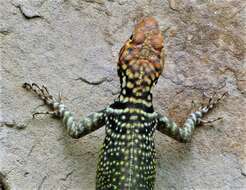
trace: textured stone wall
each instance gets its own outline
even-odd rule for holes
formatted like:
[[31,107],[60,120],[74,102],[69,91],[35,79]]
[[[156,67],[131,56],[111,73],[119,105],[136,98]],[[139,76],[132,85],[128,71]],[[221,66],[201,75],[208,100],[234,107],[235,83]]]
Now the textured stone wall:
[[66,133],[59,121],[47,116],[40,116],[36,119],[32,119],[32,113],[38,110],[47,110],[36,97],[22,89],[22,82],[35,82],[47,85],[53,95],[61,91],[64,102],[78,117],[103,108],[111,103],[119,91],[119,81],[117,76],[116,67],[119,49],[131,33],[134,23],[142,17],[150,15],[155,17],[160,23],[165,39],[166,61],[165,70],[154,92],[154,104],[157,111],[173,118],[177,123],[182,123],[189,112],[203,101],[203,93],[211,95],[215,91],[219,93],[228,91],[229,95],[209,114],[207,119],[223,117],[223,120],[213,123],[213,127],[204,126],[196,130],[192,143],[181,144],[157,132],[156,143],[158,162],[156,190],[190,190],[219,189],[223,190],[236,189],[246,189],[246,102],[245,23],[245,0],[215,1],[200,0],[194,1],[182,0],[118,0],[1,0],[0,15],[1,78],[0,153],[0,189],[25,190],[77,189],[94,190],[96,163],[99,148],[104,136],[104,128],[78,140],[71,139]]

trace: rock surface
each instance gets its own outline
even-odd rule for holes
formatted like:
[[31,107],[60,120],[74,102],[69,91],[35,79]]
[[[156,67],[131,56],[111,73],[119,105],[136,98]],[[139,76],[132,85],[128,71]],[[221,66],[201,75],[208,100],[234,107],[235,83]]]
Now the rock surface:
[[[64,103],[73,110],[78,117],[100,109],[111,103],[119,90],[119,82],[116,70],[116,65],[119,49],[131,33],[134,23],[142,17],[150,15],[156,17],[160,23],[165,38],[166,60],[165,70],[154,92],[154,102],[156,110],[173,118],[177,123],[182,123],[192,107],[192,101],[198,106],[203,100],[203,93],[211,94],[215,91],[221,93],[228,90],[229,95],[209,114],[208,118],[223,117],[223,121],[213,123],[213,127],[204,126],[196,130],[191,143],[181,144],[157,132],[156,141],[158,167],[156,190],[246,189],[246,105],[245,20],[245,0],[222,1],[218,0],[213,1],[199,0],[195,1],[177,0],[162,1],[158,0],[106,0],[17,0],[9,1],[1,0],[0,15],[1,80],[0,151],[0,189],[25,190],[38,189],[52,189],[93,190],[95,186],[96,161],[100,144],[104,136],[104,128],[78,140],[71,139],[66,133],[60,122],[48,116],[40,116],[36,119],[32,119],[32,113],[38,110],[46,110],[41,101],[21,87],[23,82],[34,82],[47,85],[53,95],[62,92]],[[77,79],[81,77],[93,84],[89,84]]]

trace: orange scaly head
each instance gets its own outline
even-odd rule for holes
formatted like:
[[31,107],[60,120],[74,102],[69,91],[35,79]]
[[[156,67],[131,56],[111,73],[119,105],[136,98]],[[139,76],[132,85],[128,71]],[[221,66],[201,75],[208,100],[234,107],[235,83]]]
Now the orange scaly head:
[[128,96],[133,95],[137,97],[143,97],[145,93],[150,93],[151,88],[157,81],[159,77],[162,72],[164,65],[163,41],[163,37],[159,28],[158,22],[152,17],[148,17],[143,19],[136,25],[132,35],[126,42],[120,51],[118,66],[118,74],[120,78],[121,84],[121,88],[127,92]]

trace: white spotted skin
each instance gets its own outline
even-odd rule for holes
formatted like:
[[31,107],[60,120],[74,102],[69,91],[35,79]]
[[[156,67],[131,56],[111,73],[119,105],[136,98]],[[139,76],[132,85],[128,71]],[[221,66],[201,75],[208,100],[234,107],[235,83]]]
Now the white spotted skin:
[[156,120],[140,113],[138,114],[130,114],[124,111],[110,108],[105,119],[106,121],[106,135],[99,157],[97,172],[96,186],[96,190],[142,190],[152,190],[154,186],[156,171],[155,172],[156,164],[154,140],[153,136],[156,126]]

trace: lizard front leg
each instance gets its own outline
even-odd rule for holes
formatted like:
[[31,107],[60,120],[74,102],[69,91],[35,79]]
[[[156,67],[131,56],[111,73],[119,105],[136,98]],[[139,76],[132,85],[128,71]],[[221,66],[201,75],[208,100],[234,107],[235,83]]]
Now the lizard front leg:
[[[176,123],[170,119],[160,114],[158,114],[157,119],[157,130],[175,139],[180,142],[189,142],[191,139],[194,130],[198,124],[205,123],[211,123],[212,121],[203,121],[202,118],[206,114],[211,110],[212,110],[217,103],[227,94],[225,92],[223,95],[216,100],[214,102],[212,98],[210,98],[208,105],[200,108],[199,110],[192,113],[189,116],[182,127],[178,127]],[[218,120],[219,119],[215,119],[214,121]]]
[[[22,87],[26,89],[32,91],[40,97],[44,102],[52,111],[53,112],[44,112],[47,113],[51,113],[55,116],[61,119],[68,132],[69,135],[74,138],[79,138],[96,130],[103,126],[105,123],[105,110],[102,110],[94,113],[86,117],[83,117],[80,121],[76,121],[74,118],[73,114],[66,108],[64,104],[57,100],[52,96],[49,93],[46,87],[44,86],[40,87],[36,84],[34,83],[30,84],[28,83],[24,83]],[[35,113],[38,114],[40,113]]]

